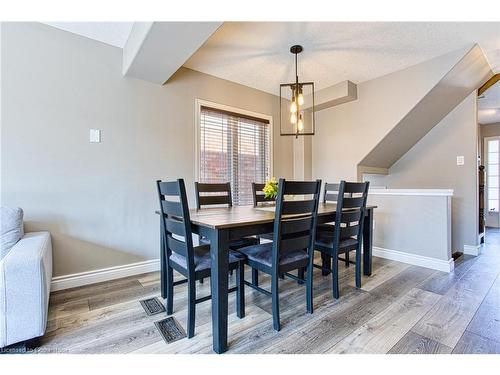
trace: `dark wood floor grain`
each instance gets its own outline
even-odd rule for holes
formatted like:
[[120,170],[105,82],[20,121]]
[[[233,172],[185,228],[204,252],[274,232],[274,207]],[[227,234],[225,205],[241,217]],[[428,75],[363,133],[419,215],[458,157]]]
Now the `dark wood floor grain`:
[[[455,271],[449,274],[374,257],[372,277],[363,277],[363,289],[354,288],[354,267],[340,267],[341,299],[333,300],[330,276],[323,277],[318,269],[314,275],[314,314],[307,314],[305,303],[305,287],[290,279],[280,281],[280,302],[282,330],[276,333],[272,328],[271,299],[246,287],[247,314],[243,320],[236,317],[234,295],[229,296],[229,353],[407,353],[420,354],[457,353],[500,353],[500,230],[488,230],[485,244],[479,257],[463,256],[457,260]],[[211,320],[211,303],[207,302],[197,305],[196,336],[166,345],[153,324],[166,315],[147,316],[138,300],[159,295],[159,273],[150,273],[73,289],[56,292],[51,295],[47,331],[41,342],[38,353],[212,353]],[[174,316],[182,326],[186,326],[187,308],[186,285],[175,286]],[[209,294],[209,281],[197,286],[197,297]],[[269,277],[262,275],[261,287],[270,288]],[[234,275],[229,282],[234,283]]]

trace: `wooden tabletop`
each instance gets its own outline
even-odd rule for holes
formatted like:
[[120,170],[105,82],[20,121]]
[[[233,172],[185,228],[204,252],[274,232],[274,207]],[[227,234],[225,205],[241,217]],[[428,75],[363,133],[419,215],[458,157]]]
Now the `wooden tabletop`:
[[[230,208],[212,208],[194,209],[190,210],[191,222],[197,225],[218,229],[236,227],[254,224],[260,224],[273,222],[275,214],[273,206],[267,207],[261,207],[255,208],[252,206],[235,206]],[[318,216],[330,215],[336,212],[336,204],[330,203],[320,203],[318,207]],[[367,206],[367,208],[376,208],[376,206]]]

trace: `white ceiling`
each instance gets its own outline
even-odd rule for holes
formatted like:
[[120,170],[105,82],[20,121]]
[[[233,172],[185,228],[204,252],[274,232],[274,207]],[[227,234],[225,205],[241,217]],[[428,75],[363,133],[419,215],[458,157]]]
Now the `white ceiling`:
[[490,87],[478,100],[478,123],[483,124],[500,123],[500,82],[497,82],[494,86]]
[[[279,94],[279,84],[292,81],[294,77],[294,59],[288,48],[294,44],[304,45],[304,51],[299,57],[299,77],[301,81],[314,81],[316,90],[331,86],[346,79],[358,83],[384,75],[455,50],[466,48],[477,42],[485,53],[494,72],[500,72],[500,22],[480,23],[465,22],[455,23],[435,23],[427,22],[413,23],[379,22],[225,22],[183,66],[275,94]],[[49,22],[48,25],[118,47],[123,49],[133,26],[134,22]],[[479,100],[479,123],[500,122],[500,83],[486,92],[485,98]]]
[[477,42],[483,49],[493,70],[500,71],[500,22],[494,23],[394,23],[382,22],[378,23],[304,22],[295,23],[277,22],[225,22],[183,66],[275,94],[279,94],[279,84],[294,80],[294,59],[288,48],[294,44],[304,45],[304,51],[299,57],[299,77],[301,81],[314,81],[316,90],[327,87],[348,79],[356,83],[372,79],[404,68],[458,49],[470,47]]
[[108,44],[121,48],[123,48],[128,38],[134,22],[49,22],[45,24],[83,36]]

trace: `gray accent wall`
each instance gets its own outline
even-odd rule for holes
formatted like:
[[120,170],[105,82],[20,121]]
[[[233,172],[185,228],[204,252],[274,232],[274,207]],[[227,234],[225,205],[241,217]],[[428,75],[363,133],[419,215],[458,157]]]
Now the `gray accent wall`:
[[[321,178],[326,181],[357,180],[357,167],[361,161],[408,113],[442,78],[463,56],[470,49],[463,49],[422,63],[357,85],[357,100],[320,111],[316,113],[316,134],[312,139],[312,174],[314,178]],[[386,152],[392,153],[389,147]]]
[[[274,175],[293,178],[293,150],[292,137],[279,137],[279,97],[182,67],[164,86],[122,76],[122,50],[108,45],[37,23],[3,23],[1,37],[1,107],[1,204],[11,206],[20,206],[25,210],[26,231],[47,230],[51,231],[54,248],[54,275],[59,276],[159,258],[159,232],[158,217],[153,213],[158,205],[154,180],[185,177],[192,205],[195,173],[195,99],[202,99],[273,116]],[[89,143],[89,128],[102,129],[102,143]]]
[[375,193],[369,195],[368,203],[377,206],[374,212],[375,228],[373,240],[375,247],[406,254],[415,255],[447,262],[451,259],[450,222],[450,196],[397,195],[379,195]]
[[[478,135],[476,93],[474,92],[465,99],[411,149],[389,169],[389,173],[384,180],[388,188],[395,189],[406,188],[427,189],[454,189],[452,200],[452,251],[463,251],[465,246],[476,246],[478,242],[478,228],[477,157],[478,153],[477,144]],[[456,156],[464,156],[466,163],[462,166],[456,166]]]

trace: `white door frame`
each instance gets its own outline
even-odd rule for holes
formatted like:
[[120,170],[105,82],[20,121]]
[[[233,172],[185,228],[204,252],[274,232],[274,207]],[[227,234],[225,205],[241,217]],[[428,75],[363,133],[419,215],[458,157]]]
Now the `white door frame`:
[[[489,180],[488,171],[488,166],[489,162],[488,157],[488,142],[492,140],[498,140],[500,145],[500,136],[494,136],[490,137],[484,137],[484,143],[485,177],[485,192],[484,196],[485,202],[484,201],[485,213],[485,226],[490,227],[500,227],[499,212],[495,211],[491,212],[489,209],[488,200],[489,200],[488,193],[488,178]],[[500,170],[499,171],[499,179],[500,177]],[[500,169],[500,163],[498,168]],[[500,146],[499,151],[500,153]]]

